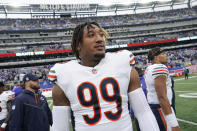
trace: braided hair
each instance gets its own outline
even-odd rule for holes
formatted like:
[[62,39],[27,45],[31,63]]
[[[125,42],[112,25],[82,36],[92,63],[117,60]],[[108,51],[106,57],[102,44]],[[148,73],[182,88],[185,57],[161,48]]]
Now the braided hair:
[[92,29],[94,24],[95,26],[99,27],[103,32],[106,39],[108,36],[108,34],[98,23],[94,22],[86,22],[77,26],[76,27],[74,30],[72,38],[71,48],[72,46],[72,53],[77,57],[75,58],[80,59],[78,49],[77,51],[77,46],[78,48],[79,44],[83,42],[83,38],[84,28],[87,27],[88,31],[91,27]]

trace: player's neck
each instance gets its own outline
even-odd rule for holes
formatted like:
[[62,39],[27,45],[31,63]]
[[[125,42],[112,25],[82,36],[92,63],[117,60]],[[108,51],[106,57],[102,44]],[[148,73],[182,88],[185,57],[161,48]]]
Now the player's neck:
[[159,60],[155,59],[157,60],[153,60],[152,63],[153,64],[162,64]]
[[98,64],[100,64],[98,63],[102,60],[101,59],[99,60],[81,60],[81,62],[80,62],[83,66],[94,67]]
[[161,64],[163,63],[157,62],[153,62],[153,64]]

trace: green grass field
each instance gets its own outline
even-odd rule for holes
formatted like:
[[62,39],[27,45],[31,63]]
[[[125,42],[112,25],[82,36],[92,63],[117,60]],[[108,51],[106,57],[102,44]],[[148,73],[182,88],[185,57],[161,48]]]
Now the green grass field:
[[[176,114],[178,119],[185,120],[183,121],[179,121],[180,127],[181,127],[181,131],[197,131],[197,74],[194,74],[189,76],[193,78],[189,78],[188,80],[182,79],[180,79],[184,77],[175,78],[175,86],[176,104],[176,110],[177,114]],[[194,123],[189,123],[192,122]]]
[[[181,128],[181,131],[197,131],[197,74],[195,74],[188,76],[191,77],[187,80],[186,80],[182,77],[174,78],[175,82],[175,86],[176,104],[176,114],[179,121],[179,124]],[[51,98],[48,98],[50,108],[52,109],[52,102]],[[133,123],[134,131],[136,131],[134,121]],[[70,130],[72,131],[72,127]]]

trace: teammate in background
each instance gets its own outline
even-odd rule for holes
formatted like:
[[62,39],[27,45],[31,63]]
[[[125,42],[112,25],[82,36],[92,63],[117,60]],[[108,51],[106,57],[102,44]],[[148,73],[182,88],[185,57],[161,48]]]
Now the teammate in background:
[[9,129],[9,131],[50,131],[50,125],[52,125],[52,114],[48,106],[46,99],[39,91],[40,88],[39,77],[36,76],[30,73],[28,74],[26,74],[23,79],[25,86],[25,88],[13,101],[10,113],[10,117],[8,125]]
[[0,131],[5,131],[6,129],[7,124],[9,117],[8,113],[10,108],[11,102],[11,100],[15,97],[14,92],[10,91],[6,91],[8,90],[4,89],[4,85],[1,81],[0,83]]
[[[3,124],[0,131],[2,131],[6,129],[6,130],[7,131],[9,130],[9,126],[8,128],[7,124],[9,120],[10,115],[11,103],[11,102],[17,95],[21,93],[24,87],[24,82],[22,81],[20,81],[20,86],[13,87],[15,88],[11,91],[7,91],[9,92],[9,97],[8,95],[9,99],[7,103],[7,114],[4,122],[4,126]],[[9,90],[9,86],[4,86],[4,91],[5,91]],[[6,128],[5,127],[6,125]]]
[[88,22],[77,26],[74,31],[72,39],[72,50],[78,60],[73,60],[66,63],[57,64],[51,69],[48,77],[56,83],[53,89],[53,123],[53,131],[69,131],[70,112],[73,111],[74,119],[74,130],[79,131],[132,131],[132,125],[128,108],[128,101],[132,107],[139,122],[140,127],[142,131],[159,131],[159,128],[152,112],[146,101],[145,95],[140,87],[140,83],[138,74],[132,66],[135,62],[133,54],[126,50],[121,51],[114,53],[105,53],[105,43],[108,35],[102,27],[94,22]]
[[172,84],[168,69],[165,65],[167,62],[167,57],[165,53],[158,47],[156,47],[148,52],[148,58],[152,63],[152,65],[148,66],[145,72],[145,80],[147,88],[147,99],[154,114],[156,118],[161,131],[180,131],[180,130],[174,111],[172,107],[171,108],[172,100],[172,92],[171,88]]

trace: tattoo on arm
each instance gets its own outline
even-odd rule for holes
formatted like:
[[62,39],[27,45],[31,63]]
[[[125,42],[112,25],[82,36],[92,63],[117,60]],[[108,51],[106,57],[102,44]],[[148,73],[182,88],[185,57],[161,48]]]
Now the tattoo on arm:
[[53,105],[56,106],[70,106],[70,103],[68,99],[62,89],[56,84],[55,84],[53,88],[52,95],[53,101]]
[[138,73],[134,67],[133,67],[130,73],[130,80],[128,92],[134,91],[136,89],[140,87],[140,81]]

